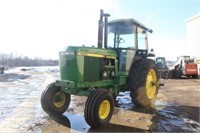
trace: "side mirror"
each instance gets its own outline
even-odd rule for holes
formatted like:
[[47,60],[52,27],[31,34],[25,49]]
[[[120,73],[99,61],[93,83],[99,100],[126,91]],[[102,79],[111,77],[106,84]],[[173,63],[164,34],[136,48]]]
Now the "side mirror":
[[153,33],[153,30],[152,29],[148,29],[149,34],[150,33]]
[[155,57],[154,49],[152,48],[148,54],[148,57]]
[[154,51],[153,47],[150,51],[150,52],[154,52]]

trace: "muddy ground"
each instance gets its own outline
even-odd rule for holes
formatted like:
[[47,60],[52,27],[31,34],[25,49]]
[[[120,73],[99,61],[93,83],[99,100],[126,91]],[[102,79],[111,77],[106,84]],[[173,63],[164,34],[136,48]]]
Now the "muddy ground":
[[59,77],[58,72],[52,71],[45,72],[37,71],[27,71],[21,72],[6,73],[0,76],[0,132],[5,133],[25,133],[29,132],[48,133],[79,132],[200,132],[200,79],[185,79],[187,78],[176,80],[161,80],[165,85],[159,91],[157,100],[155,106],[155,111],[146,111],[142,109],[135,108],[129,96],[129,92],[122,92],[117,98],[117,106],[114,111],[112,119],[108,125],[100,129],[91,129],[89,125],[85,122],[83,113],[86,97],[81,97],[73,96],[68,110],[61,116],[49,116],[41,109],[40,100],[41,94],[45,87]]

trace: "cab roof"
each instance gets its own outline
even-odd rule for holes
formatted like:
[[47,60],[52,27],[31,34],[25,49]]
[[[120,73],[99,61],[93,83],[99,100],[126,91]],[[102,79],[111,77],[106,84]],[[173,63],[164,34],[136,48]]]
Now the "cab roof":
[[116,20],[112,20],[108,22],[108,25],[135,25],[142,28],[146,30],[149,30],[145,25],[141,23],[134,19],[118,19]]

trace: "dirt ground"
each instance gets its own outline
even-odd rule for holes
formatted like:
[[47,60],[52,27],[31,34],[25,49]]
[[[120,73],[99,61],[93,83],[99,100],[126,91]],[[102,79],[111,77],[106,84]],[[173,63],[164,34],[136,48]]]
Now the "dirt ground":
[[89,125],[85,121],[83,113],[86,99],[85,97],[72,96],[70,105],[66,112],[61,116],[49,116],[42,110],[40,102],[41,93],[48,84],[59,78],[58,72],[48,72],[26,71],[24,72],[6,73],[0,76],[0,132],[5,133],[28,133],[26,132],[47,133],[80,132],[200,132],[200,79],[187,79],[185,78],[177,80],[160,80],[166,85],[159,89],[158,97],[155,106],[155,111],[147,111],[137,108],[132,104],[129,96],[129,92],[123,92],[116,98],[117,102],[117,107],[115,107],[112,119],[108,125],[99,129],[91,129]]

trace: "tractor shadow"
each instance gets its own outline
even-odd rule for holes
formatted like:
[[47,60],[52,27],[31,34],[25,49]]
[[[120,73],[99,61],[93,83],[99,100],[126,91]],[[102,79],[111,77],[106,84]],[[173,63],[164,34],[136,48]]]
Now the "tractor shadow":
[[87,131],[90,132],[150,132],[148,130],[138,129],[140,128],[131,127],[123,125],[119,125],[110,123],[104,127],[97,129],[93,129],[91,128]]
[[122,125],[112,124],[114,123],[109,123],[105,126],[101,128],[95,129],[97,128],[91,128],[86,122],[83,116],[76,114],[71,114],[65,113],[64,115],[58,116],[50,116],[53,120],[61,125],[62,125],[73,130],[70,131],[74,132],[78,131],[79,132],[148,132],[148,130],[143,130],[138,128],[132,127]]
[[[174,105],[172,106],[167,106],[154,112],[153,117],[151,120],[152,124],[150,125],[148,130],[140,129],[142,128],[133,127],[131,127],[135,125],[124,125],[112,123],[111,122],[109,123],[105,126],[101,128],[96,129],[89,126],[82,115],[65,113],[64,115],[60,116],[51,116],[52,119],[56,122],[70,129],[72,133],[77,131],[80,132],[199,132],[200,130],[200,115],[199,117],[200,111],[200,107],[186,106],[178,105]],[[135,108],[131,111],[135,111],[144,112],[141,110],[136,110]]]

